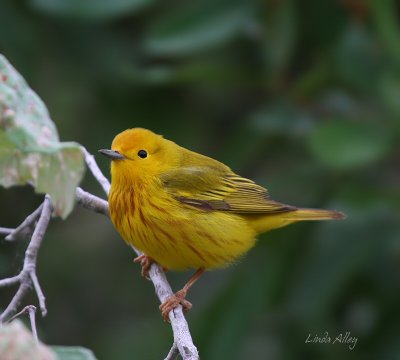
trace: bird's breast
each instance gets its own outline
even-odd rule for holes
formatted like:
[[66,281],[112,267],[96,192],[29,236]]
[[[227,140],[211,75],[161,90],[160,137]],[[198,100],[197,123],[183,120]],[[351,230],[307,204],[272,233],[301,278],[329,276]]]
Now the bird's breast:
[[161,265],[169,269],[183,270],[189,268],[212,268],[221,267],[232,262],[254,245],[255,237],[255,231],[239,216],[218,211],[205,211],[183,204],[171,197],[161,189],[145,192],[132,189],[128,191],[119,191],[112,188],[109,197],[111,219],[119,233],[127,243],[134,246],[155,260]]

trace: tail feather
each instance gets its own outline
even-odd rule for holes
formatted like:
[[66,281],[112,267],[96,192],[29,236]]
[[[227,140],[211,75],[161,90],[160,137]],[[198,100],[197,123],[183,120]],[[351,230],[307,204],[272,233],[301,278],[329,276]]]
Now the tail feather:
[[333,210],[316,209],[310,208],[298,208],[297,210],[288,212],[284,214],[285,220],[293,221],[322,220],[340,220],[346,218],[345,214],[341,212]]

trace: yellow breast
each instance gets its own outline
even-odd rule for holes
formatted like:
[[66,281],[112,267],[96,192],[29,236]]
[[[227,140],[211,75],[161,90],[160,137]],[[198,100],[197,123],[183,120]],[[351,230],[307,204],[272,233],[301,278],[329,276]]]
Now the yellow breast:
[[182,270],[189,268],[214,268],[226,266],[234,261],[254,245],[256,233],[241,216],[225,212],[199,210],[188,205],[184,205],[169,196],[160,188],[148,186],[144,188],[136,188],[124,189],[112,187],[109,198],[111,219],[124,240],[154,259],[159,264],[167,269]]

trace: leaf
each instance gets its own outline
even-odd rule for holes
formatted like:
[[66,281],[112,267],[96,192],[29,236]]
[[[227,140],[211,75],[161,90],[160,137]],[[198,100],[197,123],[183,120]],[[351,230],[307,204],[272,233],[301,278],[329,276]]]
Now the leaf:
[[0,359],[5,360],[10,360],[14,359],[23,360],[56,360],[56,357],[49,347],[41,343],[37,344],[31,333],[24,325],[22,321],[17,319],[10,323],[6,323],[0,326]]
[[162,17],[155,23],[150,31],[145,43],[147,50],[151,53],[159,55],[179,55],[192,53],[200,50],[204,50],[216,45],[220,44],[234,37],[250,20],[250,5],[252,3],[238,0],[228,1],[224,0],[220,1],[212,1],[199,1],[189,2],[178,9],[171,11]]
[[87,0],[83,1],[77,0],[29,0],[32,6],[44,12],[61,16],[72,18],[99,20],[105,20],[124,15],[129,12],[133,12],[138,10],[155,2],[155,0]]
[[82,178],[84,171],[84,159],[79,144],[71,142],[60,142],[56,128],[49,116],[47,108],[39,97],[29,87],[22,77],[0,53],[0,185],[7,187],[31,183],[34,187],[36,192],[47,193],[51,196],[56,214],[65,218],[73,208],[75,196],[75,190]]
[[91,350],[81,347],[73,347],[55,346],[51,346],[52,350],[58,355],[58,360],[96,360],[96,358]]
[[311,135],[310,142],[310,148],[313,154],[323,163],[333,168],[342,169],[349,169],[355,167],[365,166],[376,161],[384,156],[390,150],[391,144],[391,136],[378,126],[374,127],[368,124],[359,122],[359,123],[347,121],[333,121],[320,124]]

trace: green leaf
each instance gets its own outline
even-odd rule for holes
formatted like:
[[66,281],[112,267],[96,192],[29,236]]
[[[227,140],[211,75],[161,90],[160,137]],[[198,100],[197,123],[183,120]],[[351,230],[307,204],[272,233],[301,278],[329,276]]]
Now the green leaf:
[[79,0],[30,0],[32,6],[44,12],[70,18],[98,20],[105,20],[124,15],[128,12],[133,12],[138,10],[155,2],[155,0],[87,0],[83,1]]
[[207,49],[213,46],[218,45],[234,37],[250,20],[250,6],[251,2],[237,0],[229,1],[224,0],[220,1],[209,1],[198,1],[188,2],[174,11],[171,11],[162,17],[155,23],[150,31],[145,43],[147,50],[152,53],[158,55],[179,55],[192,53],[198,51]]
[[0,53],[0,185],[7,187],[31,183],[34,187],[36,192],[47,193],[51,196],[56,214],[65,218],[73,208],[75,196],[75,190],[82,178],[84,171],[84,159],[79,144],[71,142],[60,142],[56,128],[49,116],[47,108],[39,97],[29,87],[23,78]]
[[391,139],[390,135],[378,126],[374,127],[368,124],[360,122],[340,121],[333,121],[331,122],[321,123],[312,134],[310,140],[310,148],[313,154],[323,163],[333,168],[342,169],[349,169],[355,167],[365,166],[383,157],[390,150],[391,144]]
[[96,358],[91,350],[81,347],[72,347],[56,346],[52,346],[51,348],[58,356],[58,360],[96,360]]

